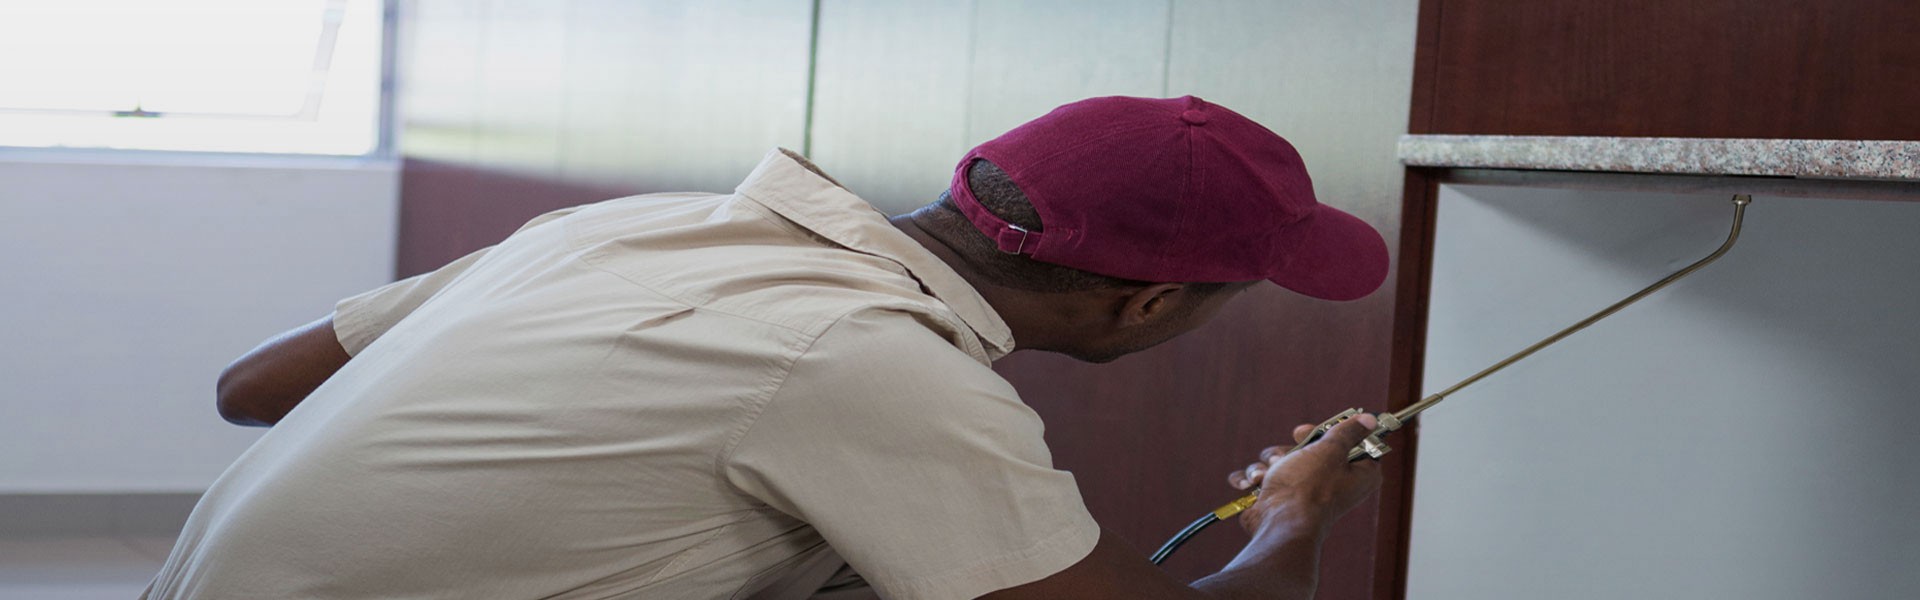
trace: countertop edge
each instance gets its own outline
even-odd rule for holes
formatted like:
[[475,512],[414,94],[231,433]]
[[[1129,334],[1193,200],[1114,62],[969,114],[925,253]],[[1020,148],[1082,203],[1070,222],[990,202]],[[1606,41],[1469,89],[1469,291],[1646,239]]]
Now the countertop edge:
[[1426,135],[1410,135],[1400,137],[1396,154],[1406,166],[1675,174],[1772,176],[1903,181],[1920,180],[1920,141],[1691,138]]

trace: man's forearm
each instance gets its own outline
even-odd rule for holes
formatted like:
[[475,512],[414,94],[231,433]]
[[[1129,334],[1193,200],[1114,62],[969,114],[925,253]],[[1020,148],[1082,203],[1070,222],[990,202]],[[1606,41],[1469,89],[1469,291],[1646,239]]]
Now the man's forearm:
[[343,366],[351,358],[337,341],[330,316],[285,333],[262,344],[237,360],[222,373],[216,385],[217,405],[222,417],[235,424],[269,426],[277,422]]
[[1313,597],[1317,583],[1319,553],[1331,521],[1309,515],[1274,515],[1253,536],[1252,540],[1239,555],[1218,573],[1194,582],[1192,586],[1215,598],[1226,599],[1268,599],[1305,600]]

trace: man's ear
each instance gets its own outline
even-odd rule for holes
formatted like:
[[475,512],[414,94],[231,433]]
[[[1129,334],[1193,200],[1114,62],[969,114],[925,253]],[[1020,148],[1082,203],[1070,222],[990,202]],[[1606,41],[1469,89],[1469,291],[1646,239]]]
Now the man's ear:
[[1180,283],[1159,283],[1137,288],[1127,288],[1116,317],[1116,325],[1120,327],[1128,327],[1145,323],[1165,314],[1171,307],[1172,295],[1186,287]]

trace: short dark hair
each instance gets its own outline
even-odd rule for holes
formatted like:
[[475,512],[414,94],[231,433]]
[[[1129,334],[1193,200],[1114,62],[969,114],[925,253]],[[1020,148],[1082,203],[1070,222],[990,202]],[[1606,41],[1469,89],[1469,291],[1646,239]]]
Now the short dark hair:
[[[955,205],[949,192],[943,192],[936,204],[934,223],[943,236],[975,269],[998,285],[1037,292],[1068,292],[1127,287],[1142,287],[1156,283],[1109,276],[1033,260],[1027,257],[1001,251],[995,242],[977,229]],[[967,182],[974,196],[984,208],[1005,221],[1034,232],[1045,231],[1039,215],[1027,197],[1002,169],[987,160],[976,160],[968,167]],[[1203,296],[1227,287],[1229,283],[1190,283],[1189,288]]]

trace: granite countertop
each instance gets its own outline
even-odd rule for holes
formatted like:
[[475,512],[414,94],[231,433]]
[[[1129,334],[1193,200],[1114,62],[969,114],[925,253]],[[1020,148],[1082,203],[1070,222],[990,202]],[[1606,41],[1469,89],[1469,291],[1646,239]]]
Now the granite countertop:
[[1778,176],[1851,179],[1920,180],[1920,141],[1581,137],[1451,135],[1405,135],[1398,142],[1398,156],[1407,166],[1674,174]]

